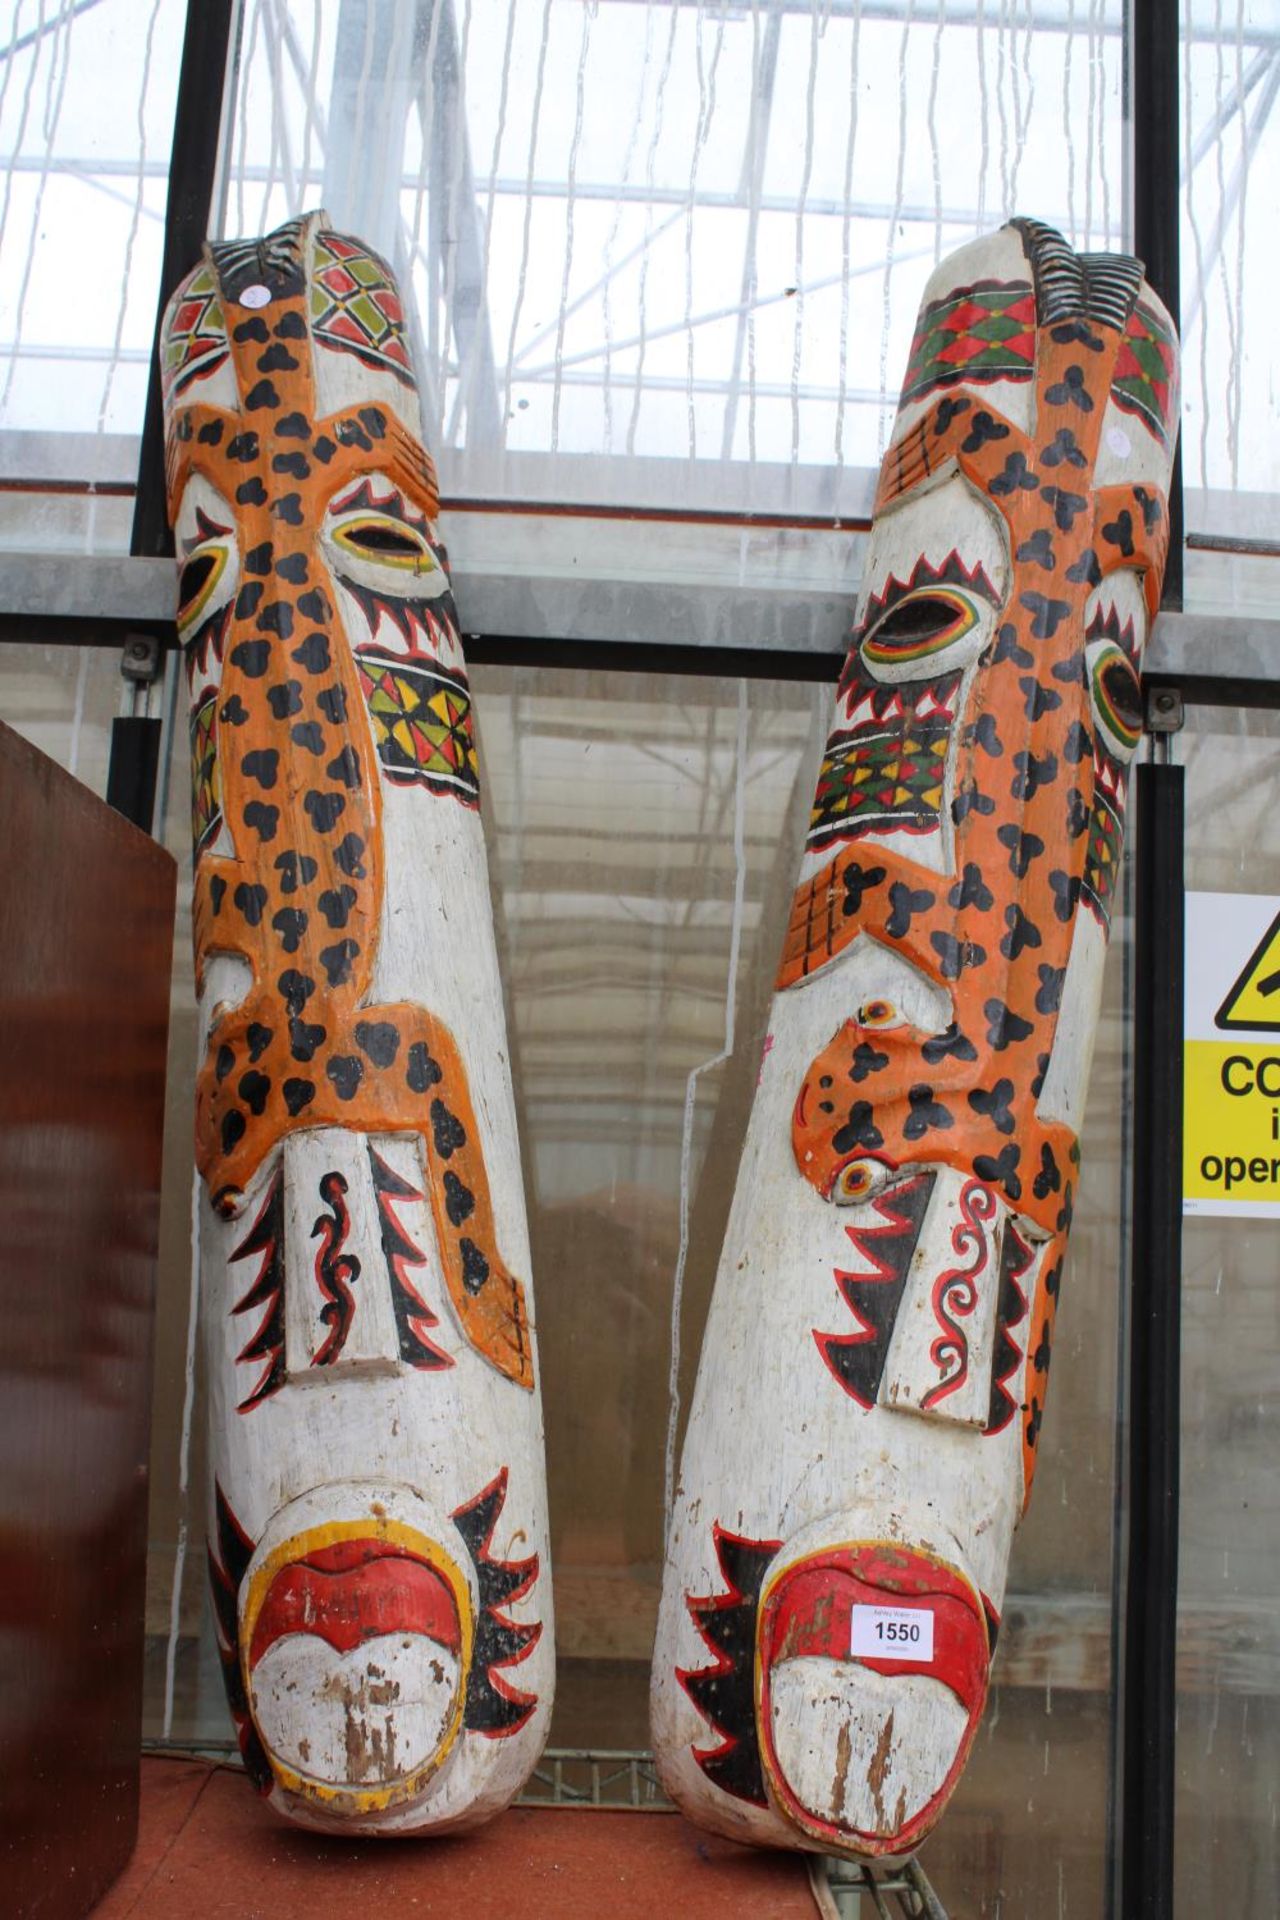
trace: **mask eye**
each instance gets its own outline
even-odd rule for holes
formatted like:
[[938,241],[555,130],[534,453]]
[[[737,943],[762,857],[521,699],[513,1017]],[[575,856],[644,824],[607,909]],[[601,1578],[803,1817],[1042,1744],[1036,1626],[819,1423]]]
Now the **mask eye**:
[[1131,759],[1142,735],[1143,716],[1140,683],[1134,667],[1127,654],[1112,641],[1104,640],[1089,645],[1086,655],[1092,705],[1098,727],[1110,751],[1125,762]]
[[221,546],[206,546],[196,550],[184,563],[179,578],[179,599],[177,623],[184,632],[198,624],[213,597],[227,564],[228,550]]
[[338,546],[362,559],[423,574],[436,570],[437,563],[425,537],[403,522],[388,516],[364,513],[334,524],[331,535]]
[[977,611],[965,596],[944,588],[932,588],[903,597],[880,621],[862,643],[862,656],[870,665],[884,667],[930,661],[973,630],[977,623]]
[[855,1018],[860,1027],[883,1031],[904,1024],[902,1015],[894,1003],[884,997],[876,997],[865,1002],[858,1008]]
[[834,1178],[829,1198],[836,1204],[861,1204],[875,1198],[887,1187],[892,1170],[882,1162],[872,1157],[864,1156],[847,1161]]

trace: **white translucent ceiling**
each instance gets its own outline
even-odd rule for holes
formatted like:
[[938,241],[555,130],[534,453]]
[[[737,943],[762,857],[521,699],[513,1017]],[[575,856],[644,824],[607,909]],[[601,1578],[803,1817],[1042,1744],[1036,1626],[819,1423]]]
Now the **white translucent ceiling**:
[[[215,223],[220,232],[258,232],[317,202],[390,254],[412,292],[417,349],[435,442],[455,493],[503,498],[854,512],[883,443],[922,286],[937,255],[1019,210],[1057,223],[1078,246],[1124,246],[1129,188],[1121,0],[467,0],[243,0]],[[9,0],[0,13],[0,427],[81,434],[137,431],[155,309],[169,144],[185,9],[182,0]],[[1195,487],[1279,492],[1273,256],[1264,183],[1280,176],[1280,24],[1273,0],[1194,0],[1183,38],[1187,476]]]

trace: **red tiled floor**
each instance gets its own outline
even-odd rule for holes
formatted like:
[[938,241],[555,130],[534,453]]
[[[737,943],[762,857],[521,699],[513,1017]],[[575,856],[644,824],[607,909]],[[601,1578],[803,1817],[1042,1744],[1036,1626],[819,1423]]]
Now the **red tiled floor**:
[[319,1914],[451,1914],[470,1920],[503,1920],[516,1911],[526,1920],[718,1920],[721,1916],[766,1915],[772,1920],[814,1920],[816,1910],[802,1858],[745,1849],[702,1833],[674,1814],[514,1809],[474,1835],[435,1841],[337,1841],[309,1835],[285,1825],[233,1771],[183,1760],[147,1759],[143,1761],[140,1842],[127,1872],[95,1911],[95,1920],[315,1920]]

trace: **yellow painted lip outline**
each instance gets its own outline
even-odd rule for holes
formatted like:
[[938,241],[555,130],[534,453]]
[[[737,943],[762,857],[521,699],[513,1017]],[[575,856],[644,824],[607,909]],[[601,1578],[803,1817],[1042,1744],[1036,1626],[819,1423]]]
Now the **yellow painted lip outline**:
[[460,1682],[448,1725],[429,1761],[400,1778],[372,1789],[332,1784],[301,1773],[278,1758],[255,1723],[277,1782],[288,1790],[337,1812],[362,1813],[386,1811],[417,1797],[448,1756],[460,1731],[471,1668],[474,1639],[474,1617],[469,1586],[460,1567],[435,1540],[413,1527],[383,1514],[322,1524],[293,1535],[269,1553],[248,1581],[240,1630],[239,1659],[246,1700],[253,1715],[253,1690],[248,1655],[257,1621],[274,1579],[284,1568],[320,1550],[352,1539],[368,1539],[391,1545],[428,1564],[446,1580],[454,1599],[460,1630]]

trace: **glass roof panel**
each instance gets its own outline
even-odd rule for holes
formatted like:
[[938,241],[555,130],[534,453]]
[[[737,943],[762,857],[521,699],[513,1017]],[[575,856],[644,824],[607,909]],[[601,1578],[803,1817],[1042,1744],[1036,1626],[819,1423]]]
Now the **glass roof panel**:
[[[491,502],[592,504],[855,520],[866,511],[922,287],[936,258],[1019,209],[1054,222],[1080,247],[1124,246],[1128,193],[1122,0],[329,0],[243,0],[214,231],[257,233],[315,204],[389,254],[410,292],[416,353],[447,496]],[[171,127],[185,13],[184,0],[0,0],[0,456],[9,475],[125,482],[133,469],[157,294]],[[1209,539],[1275,540],[1280,433],[1267,182],[1280,167],[1280,29],[1272,0],[1183,0],[1184,444],[1190,525]]]
[[450,493],[530,502],[595,498],[698,509],[861,512],[888,427],[921,289],[939,255],[1022,208],[1060,224],[1079,245],[1121,244],[1123,43],[1120,0],[976,6],[969,0],[759,0],[753,5],[667,0],[445,0],[377,9],[357,0],[320,11],[307,0],[248,0],[223,230],[253,230],[323,200],[332,218],[380,246],[412,285],[433,438]]
[[1280,538],[1280,339],[1272,317],[1276,305],[1275,246],[1268,229],[1275,217],[1275,184],[1280,178],[1280,14],[1273,0],[1185,0],[1182,51],[1184,197],[1181,245],[1184,404],[1182,449],[1188,525],[1212,536]]
[[185,11],[181,0],[8,0],[0,16],[0,427],[26,432],[68,431],[91,435],[136,434],[142,415],[158,296],[169,157]]

